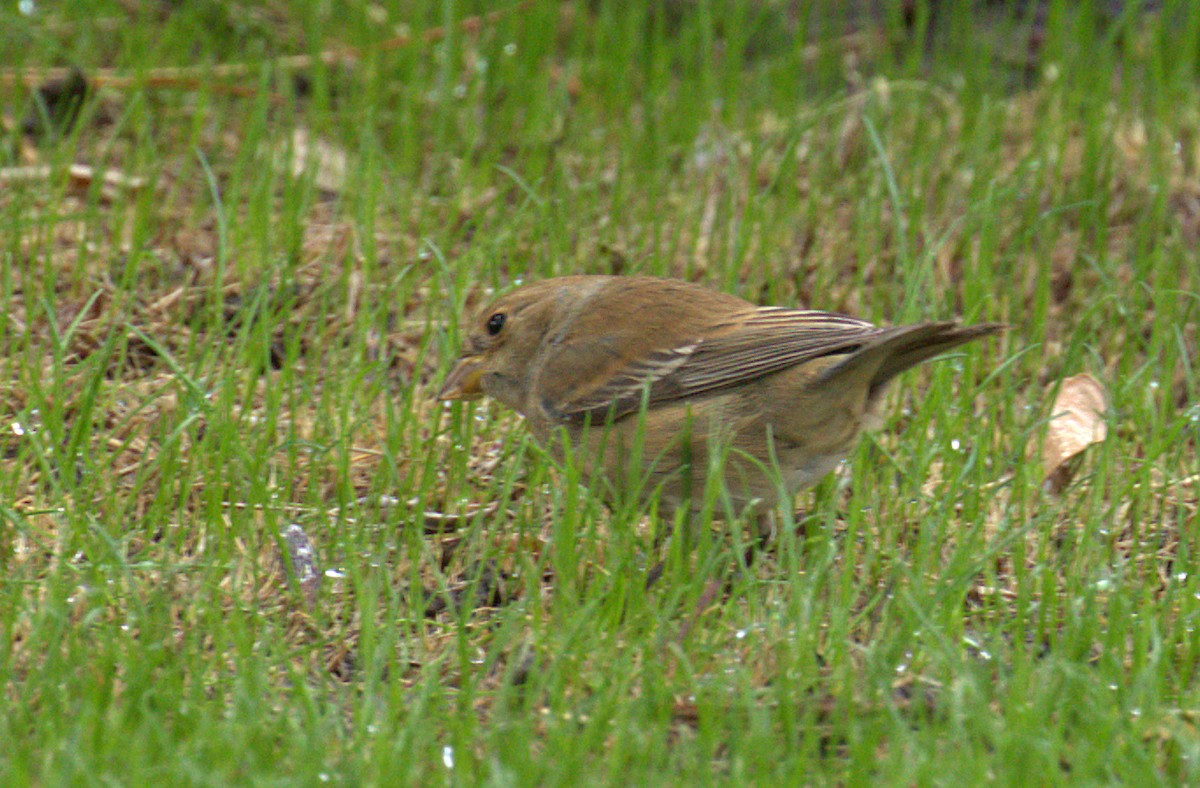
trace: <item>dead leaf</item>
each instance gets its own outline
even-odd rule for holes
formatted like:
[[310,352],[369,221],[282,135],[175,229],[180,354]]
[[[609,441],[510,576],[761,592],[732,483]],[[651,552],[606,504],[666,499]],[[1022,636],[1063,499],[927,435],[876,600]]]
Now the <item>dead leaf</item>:
[[1107,426],[1103,417],[1106,407],[1105,388],[1094,378],[1086,373],[1069,377],[1063,381],[1051,410],[1051,417],[1042,452],[1045,480],[1042,487],[1053,494],[1059,494],[1071,480],[1076,465],[1074,461],[1087,447],[1105,440],[1107,433]]

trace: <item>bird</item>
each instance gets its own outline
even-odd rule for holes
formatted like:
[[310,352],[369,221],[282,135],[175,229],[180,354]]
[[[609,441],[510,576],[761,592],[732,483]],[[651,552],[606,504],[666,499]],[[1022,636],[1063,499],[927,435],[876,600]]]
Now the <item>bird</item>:
[[754,304],[736,296],[683,280],[642,276],[576,275],[545,279],[520,286],[490,303],[467,323],[462,350],[436,397],[441,400],[473,400],[487,395],[521,414],[534,438],[557,458],[579,462],[585,482],[611,504],[657,499],[659,515],[699,515],[710,480],[723,484],[736,516],[754,515],[760,539],[770,538],[772,510],[829,474],[850,453],[863,430],[878,428],[887,385],[901,372],[956,347],[1002,330],[1000,323],[964,325],[949,320],[887,327],[833,312]]

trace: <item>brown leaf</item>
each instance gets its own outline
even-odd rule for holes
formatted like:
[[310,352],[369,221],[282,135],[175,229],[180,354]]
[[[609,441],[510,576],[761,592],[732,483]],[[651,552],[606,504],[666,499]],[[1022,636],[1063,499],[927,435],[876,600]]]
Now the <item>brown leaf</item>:
[[1070,481],[1074,471],[1074,459],[1090,446],[1104,440],[1107,434],[1107,426],[1103,418],[1106,407],[1106,398],[1103,386],[1094,378],[1086,373],[1066,378],[1062,383],[1052,408],[1048,430],[1043,445],[1042,457],[1045,474],[1044,489],[1054,494],[1060,493]]

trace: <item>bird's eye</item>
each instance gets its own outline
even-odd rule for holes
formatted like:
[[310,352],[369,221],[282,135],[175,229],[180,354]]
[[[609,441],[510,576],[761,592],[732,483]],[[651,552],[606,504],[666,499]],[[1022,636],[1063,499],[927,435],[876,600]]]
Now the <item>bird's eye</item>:
[[506,321],[506,315],[501,312],[497,312],[489,317],[486,323],[486,329],[489,335],[494,336],[500,333]]

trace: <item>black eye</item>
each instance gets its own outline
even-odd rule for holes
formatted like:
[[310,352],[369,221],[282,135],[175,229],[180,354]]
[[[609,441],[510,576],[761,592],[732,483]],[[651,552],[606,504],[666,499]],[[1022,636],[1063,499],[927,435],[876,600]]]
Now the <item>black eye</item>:
[[506,321],[506,315],[501,312],[497,312],[489,317],[486,323],[486,329],[489,335],[494,336],[500,333]]

